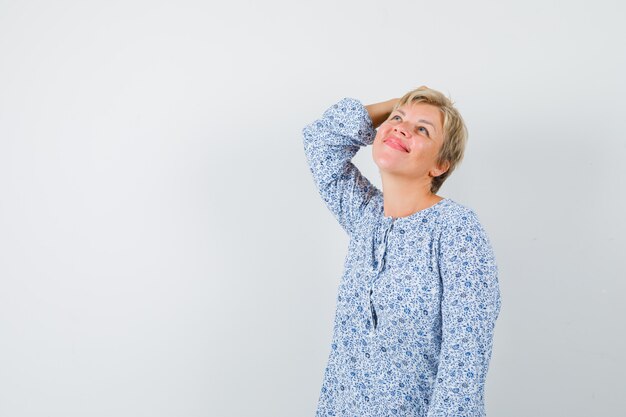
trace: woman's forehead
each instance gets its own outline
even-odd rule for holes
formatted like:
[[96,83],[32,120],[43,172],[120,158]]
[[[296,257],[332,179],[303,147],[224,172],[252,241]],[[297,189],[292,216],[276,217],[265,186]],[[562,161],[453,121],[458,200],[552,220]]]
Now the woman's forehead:
[[428,122],[434,126],[436,125],[443,126],[443,111],[438,107],[429,103],[420,102],[416,103],[406,103],[396,109],[397,112],[416,121]]

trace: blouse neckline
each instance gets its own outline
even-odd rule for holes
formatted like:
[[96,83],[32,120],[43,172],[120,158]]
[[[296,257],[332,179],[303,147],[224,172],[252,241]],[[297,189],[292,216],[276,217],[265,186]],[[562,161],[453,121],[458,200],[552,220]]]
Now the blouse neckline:
[[402,217],[384,216],[384,206],[381,200],[381,214],[383,221],[388,223],[392,222],[394,223],[411,221],[415,219],[419,218],[430,212],[435,210],[445,204],[450,200],[444,196],[440,201],[431,206],[418,211],[410,215]]

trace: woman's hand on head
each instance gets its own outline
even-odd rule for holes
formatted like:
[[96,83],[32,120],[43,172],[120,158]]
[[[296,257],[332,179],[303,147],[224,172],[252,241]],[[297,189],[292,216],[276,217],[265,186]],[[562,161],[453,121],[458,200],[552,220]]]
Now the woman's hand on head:
[[389,100],[382,102],[370,104],[365,106],[372,121],[373,127],[376,128],[382,124],[389,116],[398,102],[400,98],[394,98]]

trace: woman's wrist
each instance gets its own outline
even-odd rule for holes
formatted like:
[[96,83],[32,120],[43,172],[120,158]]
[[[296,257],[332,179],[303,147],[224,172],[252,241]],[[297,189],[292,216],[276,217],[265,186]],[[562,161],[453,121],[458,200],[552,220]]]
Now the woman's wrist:
[[373,127],[376,128],[386,120],[399,100],[398,98],[394,98],[383,102],[375,103],[365,106],[366,109],[372,121]]

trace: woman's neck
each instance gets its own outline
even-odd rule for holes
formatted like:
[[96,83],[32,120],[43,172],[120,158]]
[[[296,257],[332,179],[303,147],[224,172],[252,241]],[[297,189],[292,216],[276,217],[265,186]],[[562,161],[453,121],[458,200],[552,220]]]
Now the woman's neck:
[[388,217],[390,216],[396,218],[409,216],[417,212],[430,207],[442,200],[443,198],[434,194],[430,190],[430,183],[420,184],[397,181],[383,181],[384,216]]

